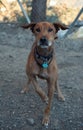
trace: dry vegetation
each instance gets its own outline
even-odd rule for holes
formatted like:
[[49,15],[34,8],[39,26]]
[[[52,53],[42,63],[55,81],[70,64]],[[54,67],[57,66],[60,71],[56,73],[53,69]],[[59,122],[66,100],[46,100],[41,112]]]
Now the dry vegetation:
[[[81,8],[71,8],[66,6],[68,5],[64,4],[60,4],[60,5],[53,7],[47,9],[47,20],[49,20],[53,22],[58,20],[64,22],[62,23],[68,24],[72,22],[74,20],[80,9]],[[25,18],[24,18],[20,8],[17,2],[16,1],[11,3],[10,4],[6,2],[3,3],[5,3],[4,6],[1,2],[0,5],[0,21],[8,22],[9,21],[16,21],[21,22],[25,21]],[[29,6],[28,5],[28,2],[26,7],[26,4],[24,3],[23,2],[23,6],[26,10],[29,16],[30,16],[31,10],[31,6]],[[83,20],[83,15],[81,15],[80,20]],[[28,6],[29,7],[27,8],[27,5]]]
[[[52,14],[52,16],[56,16],[59,21],[61,21],[66,24],[70,24],[75,18],[80,10],[80,8],[75,8],[69,7],[68,8],[66,4],[62,4],[60,5],[59,5],[55,7],[50,10],[47,11],[47,14],[51,16]],[[81,15],[79,20],[83,20],[83,14]]]

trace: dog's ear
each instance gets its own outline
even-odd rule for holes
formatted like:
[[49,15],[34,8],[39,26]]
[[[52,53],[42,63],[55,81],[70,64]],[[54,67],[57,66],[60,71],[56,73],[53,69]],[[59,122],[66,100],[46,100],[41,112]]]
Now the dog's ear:
[[53,24],[55,28],[57,33],[60,29],[65,30],[69,28],[65,25],[61,23],[53,23]]
[[36,24],[37,23],[32,23],[28,24],[22,25],[20,26],[25,29],[31,28],[30,29],[34,34],[34,28]]

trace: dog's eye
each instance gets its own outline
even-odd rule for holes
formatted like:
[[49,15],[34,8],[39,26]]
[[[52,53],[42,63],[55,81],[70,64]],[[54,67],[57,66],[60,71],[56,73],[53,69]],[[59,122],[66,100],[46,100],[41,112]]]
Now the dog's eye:
[[36,32],[40,32],[40,28],[38,28],[37,27]]
[[49,27],[48,32],[52,32],[53,30],[54,29],[50,28]]

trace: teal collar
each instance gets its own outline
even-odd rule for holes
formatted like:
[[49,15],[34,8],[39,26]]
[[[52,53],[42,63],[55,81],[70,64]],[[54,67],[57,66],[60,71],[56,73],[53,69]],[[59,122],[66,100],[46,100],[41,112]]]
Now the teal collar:
[[49,53],[51,54],[46,55],[48,56],[40,55],[38,52],[36,47],[35,49],[35,53],[34,56],[35,54],[35,59],[38,65],[45,69],[48,68],[48,67],[52,60],[53,56],[53,50]]

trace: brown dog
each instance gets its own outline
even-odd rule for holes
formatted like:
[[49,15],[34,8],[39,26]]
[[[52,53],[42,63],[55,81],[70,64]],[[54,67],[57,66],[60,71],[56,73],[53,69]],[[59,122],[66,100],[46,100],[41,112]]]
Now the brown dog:
[[[26,28],[30,28],[33,33],[34,33],[35,37],[35,41],[33,45],[30,53],[28,59],[26,67],[26,72],[28,76],[29,82],[28,80],[28,85],[29,85],[31,81],[34,86],[37,93],[38,93],[42,100],[46,102],[47,104],[47,105],[44,112],[44,117],[42,123],[43,124],[47,126],[49,122],[49,118],[51,106],[52,100],[54,93],[55,89],[57,90],[59,99],[65,100],[64,97],[61,92],[58,84],[57,77],[57,67],[55,58],[54,45],[54,39],[58,38],[57,37],[57,35],[56,35],[59,29],[60,29],[64,30],[68,28],[66,26],[61,24],[62,23],[56,23],[52,24],[48,22],[41,22],[37,23],[32,23],[27,25],[23,25],[22,27],[28,29]],[[42,90],[37,81],[37,77],[43,79],[45,79],[47,81],[48,89],[48,94],[47,96],[43,90]],[[25,88],[22,92],[23,93],[29,88]]]

